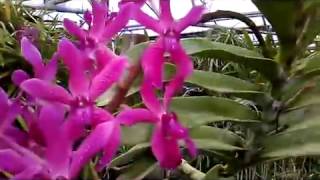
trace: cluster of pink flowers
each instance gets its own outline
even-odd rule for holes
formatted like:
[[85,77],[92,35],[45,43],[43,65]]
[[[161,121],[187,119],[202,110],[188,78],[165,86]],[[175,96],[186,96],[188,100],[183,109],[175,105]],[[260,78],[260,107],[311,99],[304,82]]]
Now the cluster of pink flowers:
[[[141,10],[144,0],[124,0],[119,3],[119,12],[109,14],[105,3],[93,2],[92,12],[87,12],[84,16],[89,28],[85,30],[79,27],[73,22],[66,19],[64,25],[67,31],[78,40],[74,42],[64,38],[60,41],[57,52],[53,55],[52,59],[45,63],[36,47],[26,38],[22,38],[21,43],[22,54],[27,62],[33,67],[33,74],[31,75],[22,70],[16,70],[12,75],[13,83],[22,90],[15,97],[9,98],[4,91],[0,88],[0,170],[11,174],[14,179],[55,179],[60,178],[71,179],[76,178],[83,167],[94,157],[102,152],[97,168],[99,170],[106,167],[116,153],[121,141],[121,125],[132,125],[136,123],[153,123],[155,126],[152,138],[152,152],[163,168],[176,168],[181,162],[181,155],[178,141],[183,139],[192,156],[196,155],[196,148],[188,134],[188,130],[180,124],[175,113],[170,111],[170,102],[175,93],[181,89],[184,81],[192,72],[193,67],[191,59],[187,56],[180,43],[180,33],[189,26],[196,23],[200,18],[203,10],[203,6],[195,7],[182,19],[175,21],[172,16],[170,8],[170,0],[159,0],[160,10],[159,20],[150,17]],[[155,42],[151,43],[140,58],[144,76],[140,93],[146,108],[125,108],[115,115],[100,107],[96,106],[96,100],[114,84],[119,82],[130,65],[127,57],[115,54],[105,46],[119,32],[126,26],[129,20],[135,20],[141,24],[159,34]],[[58,85],[56,79],[57,67],[60,59],[67,68],[68,72],[68,88]],[[170,62],[176,64],[177,70],[173,78],[165,84],[163,77],[164,65],[167,52],[170,56]],[[16,119],[23,119],[26,124],[25,128],[17,126]],[[162,98],[158,97],[155,92],[159,90],[164,90]]]

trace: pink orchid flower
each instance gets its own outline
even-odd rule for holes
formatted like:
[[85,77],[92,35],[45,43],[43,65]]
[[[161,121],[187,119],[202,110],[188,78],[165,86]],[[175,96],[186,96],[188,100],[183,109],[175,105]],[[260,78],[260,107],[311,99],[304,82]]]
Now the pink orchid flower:
[[[31,65],[33,69],[34,77],[47,81],[51,81],[55,80],[57,69],[58,64],[57,66],[58,59],[57,54],[54,54],[49,62],[50,63],[45,64],[38,49],[25,37],[23,37],[21,41],[21,48],[22,54],[26,61]],[[24,81],[24,80],[29,79],[29,75],[25,72],[22,70],[16,70],[12,75],[12,79],[14,84],[18,86]]]
[[114,59],[104,66],[98,74],[94,76],[89,76],[84,66],[83,55],[70,41],[63,39],[59,44],[58,53],[62,58],[69,71],[69,87],[70,93],[64,88],[53,83],[36,78],[30,79],[23,82],[20,87],[23,90],[33,97],[43,101],[54,103],[60,103],[66,105],[70,110],[70,114],[75,114],[78,118],[79,123],[84,125],[92,123],[89,121],[96,110],[98,109],[95,105],[95,100],[115,83],[119,80],[127,65],[127,61],[125,58],[121,57]]
[[[155,42],[150,45],[145,51],[142,57],[142,64],[144,75],[144,79],[140,91],[144,103],[149,110],[143,109],[134,109],[121,112],[119,116],[123,124],[130,125],[139,122],[150,122],[156,125],[152,138],[152,149],[153,153],[160,163],[161,166],[167,168],[176,168],[181,162],[181,156],[178,141],[183,139],[193,157],[196,153],[196,149],[194,144],[188,134],[188,130],[179,123],[176,114],[170,111],[170,103],[172,98],[177,91],[182,88],[184,81],[192,72],[193,68],[192,61],[184,51],[180,43],[180,34],[184,29],[198,21],[202,14],[203,10],[202,6],[193,7],[189,13],[183,18],[178,21],[173,20],[170,8],[170,0],[160,0],[160,19],[156,20],[142,12],[140,9],[135,12],[135,20],[150,29],[156,32],[160,35]],[[176,65],[177,69],[176,73],[170,82],[165,87],[164,97],[162,103],[157,97],[155,93],[156,89],[162,89],[163,85],[163,80],[165,57],[165,53],[169,53],[172,62]]]
[[130,126],[137,123],[150,123],[155,124],[155,128],[152,137],[151,143],[152,151],[156,158],[159,162],[162,167],[172,169],[177,167],[181,162],[182,156],[180,152],[179,145],[179,141],[183,140],[188,149],[191,156],[194,157],[196,154],[196,149],[194,144],[188,134],[188,130],[185,128],[178,122],[177,117],[174,113],[166,113],[157,115],[153,112],[147,109],[139,108],[135,109],[127,108],[119,113],[117,117],[121,124],[125,125]]
[[125,5],[120,6],[120,10],[114,18],[114,15],[110,16],[108,12],[106,3],[102,2],[99,3],[93,0],[92,7],[92,13],[88,12],[85,15],[85,19],[89,26],[89,30],[82,29],[73,22],[67,19],[64,20],[64,25],[67,31],[72,35],[76,37],[80,40],[82,44],[87,45],[91,44],[92,45],[98,44],[100,43],[104,44],[108,41],[110,41],[112,37],[116,35],[128,22],[130,18],[131,13],[135,3],[129,3]]
[[46,105],[41,110],[38,119],[39,128],[44,138],[45,144],[34,144],[33,148],[21,146],[17,141],[7,136],[1,135],[0,140],[4,146],[0,150],[0,169],[14,175],[14,179],[57,179],[61,178],[66,179],[75,179],[81,170],[89,161],[93,157],[98,153],[103,150],[103,156],[99,164],[100,169],[103,167],[109,162],[116,151],[120,143],[120,126],[117,122],[112,120],[112,116],[106,112],[103,116],[100,112],[99,116],[105,120],[105,122],[101,123],[95,127],[90,135],[85,138],[77,149],[73,150],[75,143],[78,139],[73,138],[75,130],[73,125],[70,125],[74,121],[64,120],[65,110],[61,105]]
[[[21,110],[19,102],[15,100],[10,100],[8,96],[1,87],[0,89],[0,136],[4,135],[8,135],[11,137],[16,138],[16,140],[21,139],[20,137],[21,137],[19,133],[16,133],[16,128],[13,128],[12,125],[13,122],[20,112]],[[0,142],[0,146],[1,148],[1,144]]]

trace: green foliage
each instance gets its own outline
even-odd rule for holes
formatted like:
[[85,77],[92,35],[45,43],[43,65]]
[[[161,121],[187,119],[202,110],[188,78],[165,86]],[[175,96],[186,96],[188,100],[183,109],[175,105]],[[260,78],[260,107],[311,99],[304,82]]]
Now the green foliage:
[[[190,134],[200,150],[201,155],[215,157],[215,162],[209,163],[212,167],[204,176],[205,180],[223,179],[222,177],[232,176],[243,169],[274,160],[285,159],[291,157],[320,157],[320,115],[318,111],[320,100],[320,89],[318,76],[320,72],[320,55],[318,51],[311,53],[306,51],[308,47],[320,32],[320,4],[318,0],[252,0],[268,20],[277,34],[279,41],[275,50],[269,35],[266,40],[266,45],[274,59],[264,57],[260,52],[259,48],[255,47],[245,32],[242,40],[233,32],[227,32],[212,34],[206,38],[191,38],[182,40],[182,44],[186,50],[187,54],[192,56],[198,68],[188,80],[185,87],[193,89],[198,88],[205,92],[199,96],[191,96],[186,91],[182,96],[173,99],[171,110],[177,113],[179,119],[186,127],[190,128]],[[60,35],[63,31],[58,29],[55,21],[47,25],[31,13],[20,6],[12,6],[8,0],[0,5],[0,83],[7,89],[15,89],[9,82],[12,71],[17,68],[23,68],[30,72],[30,67],[21,60],[19,44],[16,34],[23,27],[33,27],[41,32],[38,41],[39,48],[46,59],[50,58]],[[123,145],[129,150],[116,156],[111,163],[109,168],[119,168],[120,175],[117,179],[142,179],[158,168],[148,143],[152,134],[152,125],[143,124],[128,128],[122,127],[122,133]],[[117,51],[126,53],[132,63],[138,63],[142,54],[148,42],[131,47],[117,48]],[[142,75],[140,75],[129,92],[127,101],[140,106],[141,102],[137,91]],[[166,67],[166,80],[176,70],[169,63]],[[107,93],[98,103],[103,106],[110,100]],[[215,62],[223,67],[217,71],[212,66]],[[199,66],[199,61],[207,63],[208,67]],[[228,66],[234,67],[229,71]],[[278,51],[275,56],[274,50]]]
[[[213,41],[212,31],[207,38],[193,38],[181,40],[187,53],[197,61],[212,63],[216,60],[222,61],[224,66],[229,63],[238,64],[251,74],[255,74],[254,78],[238,76],[235,77],[233,73],[215,72],[210,67],[194,71],[193,75],[187,80],[187,86],[193,88],[197,87],[205,90],[204,96],[178,97],[174,99],[171,108],[176,113],[183,124],[190,129],[190,134],[201,151],[205,155],[213,154],[221,160],[216,162],[214,167],[207,172],[203,179],[220,179],[234,174],[248,167],[273,160],[284,159],[292,157],[309,157],[320,156],[319,116],[317,111],[320,101],[319,77],[320,59],[319,52],[309,53],[306,49],[320,32],[319,25],[319,1],[303,1],[299,0],[287,1],[277,0],[273,1],[255,0],[254,2],[271,23],[279,38],[279,43],[276,48],[278,52],[274,59],[266,58],[253,45],[245,32],[243,41],[246,45],[229,41],[230,36],[223,35],[216,37],[217,41]],[[139,60],[139,55],[147,44],[140,44],[128,51],[129,56],[135,61]],[[175,70],[173,65],[166,65],[167,79]],[[223,128],[226,122],[241,128],[241,134],[234,128]],[[273,52],[274,46],[267,37],[267,47]],[[221,41],[224,37],[227,41]],[[135,146],[129,154],[133,152]]]

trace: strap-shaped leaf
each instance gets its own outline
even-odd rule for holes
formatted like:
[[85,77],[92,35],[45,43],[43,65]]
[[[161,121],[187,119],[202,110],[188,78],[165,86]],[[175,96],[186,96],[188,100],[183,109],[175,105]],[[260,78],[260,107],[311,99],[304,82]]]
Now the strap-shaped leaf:
[[154,158],[146,156],[145,156],[132,163],[117,179],[118,180],[141,180],[150,173],[157,167],[157,162]]
[[203,126],[195,128],[194,128],[190,130],[190,134],[193,140],[196,144],[199,149],[207,149],[221,151],[229,151],[242,150],[244,145],[244,140],[239,136],[230,131],[223,129],[213,127],[209,126]]
[[220,180],[219,172],[224,169],[224,166],[220,164],[218,164],[216,165],[209,170],[206,174],[203,180]]
[[245,106],[232,100],[224,98],[212,97],[206,96],[198,97],[182,97],[174,98],[172,102],[171,109],[178,114],[180,121],[185,125],[190,128],[206,124],[211,122],[224,121],[249,122],[256,122],[259,118],[256,112]]
[[288,105],[287,109],[295,109],[311,105],[320,104],[320,83],[317,81],[311,81],[301,84],[303,85],[293,98],[290,101]]
[[261,143],[263,148],[261,156],[262,158],[273,159],[280,159],[289,157],[300,156],[307,156],[320,155],[320,132],[319,130],[320,126],[320,122],[319,105],[313,105],[311,106],[307,106],[303,108],[293,110],[289,112],[283,113],[279,118],[279,123],[281,127],[285,127],[284,131],[276,135],[274,135],[264,138]]
[[132,161],[138,157],[145,154],[149,149],[150,148],[150,144],[148,143],[141,143],[143,144],[138,144],[134,146],[128,151],[118,156],[111,161],[109,167],[111,167],[128,164],[128,163]]
[[299,129],[292,131],[286,132],[276,135],[268,137],[262,140],[263,150],[261,153],[261,158],[266,159],[281,159],[290,157],[305,156],[320,156],[320,134],[319,127],[311,127],[306,129]]
[[152,125],[148,124],[137,124],[129,127],[123,126],[122,129],[122,144],[127,145],[135,145],[141,143],[149,142],[152,132]]
[[302,52],[304,52],[305,49],[320,31],[320,26],[319,24],[320,20],[319,7],[320,7],[318,2],[311,0],[304,1],[300,0],[274,0],[270,1],[262,0],[253,0],[253,1],[259,9],[267,18],[276,32],[280,42],[280,54],[278,57],[281,62],[289,64]]
[[288,112],[282,113],[279,118],[279,124],[283,127],[287,127],[286,132],[302,129],[306,129],[316,127],[320,127],[320,116],[319,111],[320,105],[318,104],[316,105],[312,105],[306,106],[302,108],[292,110]]
[[126,54],[129,59],[130,63],[136,64],[139,63],[140,59],[143,54],[144,50],[148,47],[149,42],[143,42],[145,43],[140,43],[134,46],[127,51]]
[[192,75],[188,80],[187,78],[187,82],[200,86],[213,91],[221,93],[244,93],[251,94],[262,93],[260,92],[259,91],[259,87],[249,82],[230,76],[219,73],[205,71],[195,70]]
[[304,76],[308,76],[310,78],[312,74],[316,74],[316,75],[320,74],[320,52],[315,52],[317,53],[312,54],[309,56],[300,60],[299,59],[300,65],[297,66],[296,70],[296,74],[302,74]]
[[188,54],[191,55],[207,58],[217,58],[223,60],[235,62],[244,65],[249,68],[256,70],[270,80],[275,81],[279,79],[281,74],[280,68],[276,62],[270,59],[262,57],[262,55],[254,51],[239,47],[222,43],[209,41],[209,40],[201,38],[192,38],[188,39],[185,39],[181,41]]
[[298,14],[297,10],[301,8],[301,4],[299,7],[299,1],[301,0],[275,0],[271,1],[259,0],[252,0],[259,9],[267,18],[278,35],[281,46],[281,47],[285,48],[285,51],[289,51],[290,49],[294,48],[297,37],[295,24],[298,19]]

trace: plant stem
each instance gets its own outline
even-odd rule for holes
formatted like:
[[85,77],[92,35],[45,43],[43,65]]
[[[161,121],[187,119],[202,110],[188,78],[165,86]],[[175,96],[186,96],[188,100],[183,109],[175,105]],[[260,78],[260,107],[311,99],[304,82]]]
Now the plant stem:
[[179,167],[178,165],[178,169],[190,177],[190,179],[195,180],[201,180],[205,177],[205,173],[202,172],[192,166],[186,161],[183,159],[181,164],[180,165]]
[[125,99],[126,95],[134,81],[138,76],[141,70],[141,69],[140,65],[131,65],[131,68],[130,66],[128,74],[125,78],[123,82],[118,84],[116,93],[113,97],[113,98],[106,107],[107,110],[111,112],[114,112],[121,104]]

